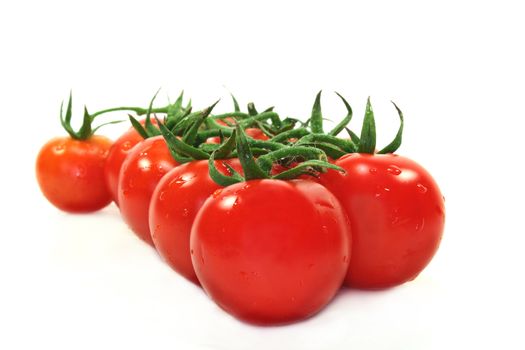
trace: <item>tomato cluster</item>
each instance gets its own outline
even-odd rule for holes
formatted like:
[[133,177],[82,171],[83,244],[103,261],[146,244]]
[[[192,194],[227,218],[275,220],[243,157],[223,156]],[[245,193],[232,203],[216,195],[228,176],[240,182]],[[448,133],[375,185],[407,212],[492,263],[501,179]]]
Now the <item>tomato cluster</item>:
[[[319,92],[307,123],[291,118],[282,119],[270,108],[260,113],[249,103],[247,113],[241,112],[235,99],[233,112],[219,115],[211,114],[215,105],[193,113],[190,103],[183,107],[181,94],[175,103],[162,108],[153,108],[153,99],[147,109],[136,107],[118,107],[91,114],[85,111],[83,124],[79,132],[71,129],[71,97],[65,116],[60,117],[69,137],[50,140],[37,156],[37,179],[45,197],[59,209],[70,212],[87,212],[101,209],[112,200],[118,205],[122,218],[139,238],[154,246],[166,262],[181,275],[198,285],[222,308],[239,319],[256,324],[284,324],[304,319],[320,311],[343,285],[364,289],[381,289],[395,286],[414,279],[427,265],[437,251],[443,233],[445,213],[443,196],[431,175],[413,160],[394,154],[400,145],[404,122],[402,112],[395,106],[401,122],[396,138],[383,149],[376,151],[374,114],[369,99],[360,136],[346,128],[352,117],[352,108],[341,95],[348,113],[331,131],[325,133]],[[130,115],[132,126],[113,144],[105,137],[95,135],[91,125],[96,116],[118,110],[127,110],[147,117],[139,121]],[[337,137],[344,129],[349,133],[347,138]]]

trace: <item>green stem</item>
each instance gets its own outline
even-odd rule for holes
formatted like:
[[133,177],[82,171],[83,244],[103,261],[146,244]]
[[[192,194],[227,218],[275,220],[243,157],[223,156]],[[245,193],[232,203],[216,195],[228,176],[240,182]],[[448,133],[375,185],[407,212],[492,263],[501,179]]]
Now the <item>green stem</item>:
[[301,158],[307,160],[315,159],[324,161],[328,161],[326,155],[322,150],[310,147],[296,146],[289,147],[284,147],[278,150],[269,153],[265,155],[260,156],[257,160],[258,165],[265,171],[269,171],[274,163],[280,160],[290,158]]
[[270,139],[270,141],[275,142],[282,142],[286,141],[291,138],[300,138],[310,134],[308,130],[305,128],[298,128],[281,133]]
[[237,112],[226,113],[218,115],[214,115],[210,117],[213,119],[220,119],[231,118],[235,118],[242,119],[247,118],[250,116],[246,113],[235,111]]
[[238,123],[236,126],[236,147],[239,160],[243,169],[244,175],[246,181],[254,179],[261,179],[268,178],[267,172],[264,172],[256,162],[251,149],[248,142],[244,130]]
[[310,134],[303,137],[296,142],[296,145],[306,144],[325,143],[331,144],[339,148],[347,153],[351,153],[356,152],[357,148],[355,144],[351,141],[338,138],[335,136],[323,134]]
[[[134,112],[138,115],[140,116],[148,113],[148,109],[147,108],[135,107],[114,107],[116,108],[111,108],[102,110],[95,113],[91,115],[92,119],[102,114],[118,111],[130,111]],[[169,107],[170,106],[165,106],[167,107],[155,108],[151,109],[151,113],[168,113]]]

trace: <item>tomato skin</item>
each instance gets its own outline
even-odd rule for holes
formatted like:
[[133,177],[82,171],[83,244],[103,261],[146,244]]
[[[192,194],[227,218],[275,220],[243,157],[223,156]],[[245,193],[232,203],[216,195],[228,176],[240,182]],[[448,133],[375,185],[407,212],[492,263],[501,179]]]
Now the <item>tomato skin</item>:
[[[221,187],[209,177],[208,160],[202,160],[188,163],[175,167],[161,179],[152,196],[149,213],[149,222],[154,244],[159,253],[172,268],[194,283],[199,284],[198,280],[193,267],[190,254],[190,233],[196,214],[208,197]],[[241,172],[239,159],[215,160],[216,168],[225,175],[229,174],[224,162],[233,167],[236,171]]]
[[58,137],[51,140],[42,147],[37,157],[36,166],[36,176],[41,190],[45,197],[56,207],[63,211],[75,213],[92,212],[103,208],[109,204],[111,199],[104,182],[104,164],[112,141],[104,136],[95,135],[86,140],[76,140],[70,137]]
[[275,180],[254,180],[243,183],[238,183],[217,191],[208,198],[197,215],[191,232],[190,250],[195,271],[202,286],[209,296],[228,312],[240,319],[257,324],[281,324],[304,319],[316,313],[331,300],[340,287],[347,272],[351,243],[351,238],[346,215],[335,197],[321,185],[310,181],[300,180],[285,181]]
[[[106,184],[114,202],[118,207],[118,181],[121,167],[127,155],[134,146],[144,140],[142,136],[132,127],[131,127],[121,135],[113,144],[109,151],[106,161],[104,172]],[[139,121],[141,125],[145,124],[146,119],[145,118]],[[157,124],[156,120],[152,119],[151,121],[153,125]]]
[[436,183],[430,174],[416,162],[404,157],[390,154],[386,155],[349,154],[337,160],[335,164],[346,170],[346,175],[330,170],[320,176],[319,182],[329,189],[339,200],[346,211],[351,223],[353,238],[352,258],[345,283],[350,286],[365,289],[380,289],[395,286],[414,279],[428,264],[438,249],[444,228],[445,212],[443,197]]
[[[256,140],[262,140],[264,141],[269,140],[269,137],[261,130],[257,128],[246,128],[245,131],[246,135]],[[206,140],[206,143],[213,144],[220,144],[220,137],[216,136],[215,137],[211,137]]]
[[153,245],[148,222],[148,214],[151,197],[155,188],[163,176],[178,164],[172,157],[165,141],[162,136],[157,136],[146,139],[135,146],[129,153],[122,165],[119,176],[118,191],[118,198],[120,210],[123,219],[140,238],[149,244]]

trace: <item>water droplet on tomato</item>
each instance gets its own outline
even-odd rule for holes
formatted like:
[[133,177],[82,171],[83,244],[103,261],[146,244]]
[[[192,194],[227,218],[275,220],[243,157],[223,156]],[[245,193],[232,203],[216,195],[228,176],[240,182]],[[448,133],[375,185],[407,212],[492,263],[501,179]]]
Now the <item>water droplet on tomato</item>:
[[214,197],[212,198],[216,198],[222,193],[222,189],[217,189],[217,190],[213,192],[212,196]]
[[377,168],[370,168],[369,170],[370,174],[376,174],[377,172]]
[[127,151],[133,146],[131,142],[129,141],[124,141],[126,142],[122,143],[121,148],[123,151]]
[[80,166],[74,170],[74,176],[78,179],[84,177],[86,174],[86,168],[82,166]]
[[187,217],[189,214],[189,210],[186,208],[184,208],[182,214],[183,217]]
[[425,219],[423,218],[422,217],[421,222],[416,223],[416,225],[415,230],[418,231],[422,231],[425,225]]
[[166,191],[161,191],[160,195],[159,196],[159,201],[164,201],[166,195]]
[[317,201],[316,204],[321,206],[324,207],[331,209],[335,208],[333,207],[335,206],[331,203],[327,201],[319,200],[321,201]]
[[392,190],[390,188],[386,187],[385,187],[382,189],[386,192],[390,192]]
[[190,255],[193,255],[194,254],[194,250],[192,249],[190,249]]
[[425,186],[421,184],[417,184],[416,186],[419,192],[423,194],[425,194],[427,191],[427,187],[425,187]]
[[65,152],[65,145],[63,144],[59,144],[54,147],[54,152],[57,154],[61,154]]
[[391,174],[396,176],[401,174],[402,171],[396,166],[392,165],[387,168],[387,172]]

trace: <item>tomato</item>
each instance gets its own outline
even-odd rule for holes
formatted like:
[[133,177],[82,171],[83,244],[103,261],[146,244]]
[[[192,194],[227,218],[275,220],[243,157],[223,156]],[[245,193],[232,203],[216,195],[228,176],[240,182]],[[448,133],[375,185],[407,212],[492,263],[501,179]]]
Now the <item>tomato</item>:
[[389,154],[383,155],[349,154],[337,160],[335,164],[346,170],[346,175],[331,170],[320,176],[319,181],[337,197],[345,209],[350,220],[353,238],[352,256],[346,281],[349,286],[367,289],[375,289],[391,287],[414,279],[428,264],[437,250],[440,243],[444,227],[445,214],[443,197],[435,181],[425,169],[415,162],[405,157]]
[[[149,213],[149,223],[153,241],[158,252],[171,267],[188,279],[197,284],[199,283],[191,261],[190,250],[190,233],[196,214],[210,194],[222,187],[212,180],[209,175],[208,160],[203,160],[183,164],[173,169],[161,179],[152,196]],[[236,171],[241,172],[241,166],[237,159],[215,161],[216,168],[225,175],[230,175],[224,163],[230,164]]]
[[[127,131],[122,134],[113,144],[109,151],[107,158],[104,172],[106,184],[114,202],[118,205],[118,184],[120,169],[127,155],[134,146],[143,140],[143,137],[131,126]],[[145,124],[145,119],[143,119],[139,122],[143,125]],[[151,122],[156,126],[156,120],[152,119]]]
[[[261,130],[257,128],[249,128],[245,129],[246,136],[247,135],[252,138],[257,140],[261,140],[266,141],[264,140],[269,140],[269,137]],[[206,143],[215,144],[219,144],[220,142],[220,137],[216,136],[215,137],[211,137],[206,140]]]
[[178,164],[172,157],[163,136],[157,136],[146,139],[134,147],[129,153],[122,165],[119,176],[118,191],[118,198],[121,214],[124,220],[137,235],[143,240],[152,245],[153,243],[150,233],[148,219],[148,214],[149,206],[152,194],[156,186],[164,175]]
[[54,138],[44,145],[37,156],[36,167],[37,180],[44,195],[52,204],[63,211],[72,212],[90,212],[98,210],[110,204],[111,198],[104,182],[104,164],[112,141],[105,137],[94,135],[85,140],[77,140],[70,137],[62,137]]
[[130,128],[115,141],[109,152],[104,172],[105,176],[106,185],[114,202],[118,205],[118,184],[120,169],[129,151],[137,144],[143,140],[143,139],[134,128]]
[[197,215],[191,232],[190,243],[193,264],[197,276],[206,293],[226,311],[243,320],[258,324],[282,324],[306,318],[316,313],[331,300],[340,287],[347,272],[350,250],[350,234],[346,215],[335,197],[323,186],[312,181],[298,180],[287,181],[277,180],[253,180],[246,182],[238,183],[217,191],[208,198]]

